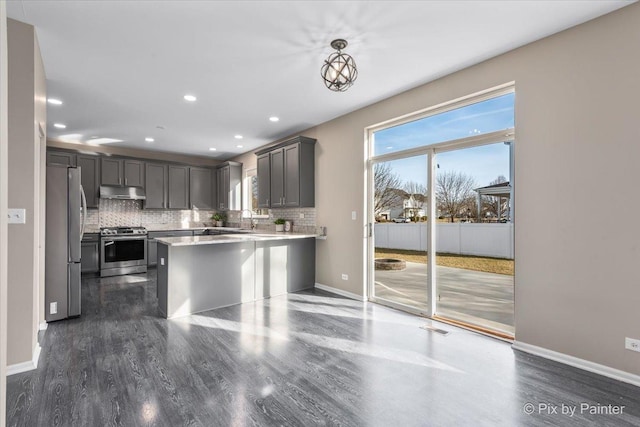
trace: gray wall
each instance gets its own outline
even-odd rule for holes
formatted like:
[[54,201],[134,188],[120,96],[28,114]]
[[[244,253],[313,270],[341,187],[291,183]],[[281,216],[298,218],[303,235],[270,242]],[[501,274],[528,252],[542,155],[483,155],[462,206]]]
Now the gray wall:
[[[640,200],[636,196],[640,179],[640,136],[637,123],[637,96],[640,92],[640,57],[637,50],[640,37],[640,4],[633,4],[612,13],[382,101],[300,133],[318,140],[316,147],[316,198],[317,224],[328,226],[328,239],[317,243],[317,282],[359,295],[365,294],[365,249],[364,187],[365,157],[363,138],[365,127],[509,82],[515,82],[516,91],[515,196],[515,250],[516,340],[640,375],[640,354],[624,350],[624,336],[639,338],[640,310],[640,276],[637,265],[640,249],[636,219],[620,220],[613,211],[619,208],[634,216],[640,209]],[[248,165],[256,163],[250,153],[233,159]],[[358,221],[351,221],[351,211],[357,211]],[[340,280],[342,272],[349,275],[349,281]],[[608,227],[598,227],[599,221],[607,221]]]
[[6,213],[8,196],[8,165],[7,136],[8,106],[7,93],[8,89],[7,78],[7,31],[6,4],[5,0],[0,0],[0,396],[4,396],[0,400],[0,427],[4,426],[6,422],[6,388],[7,334],[7,246],[8,240],[7,217]]
[[41,158],[42,146],[45,140],[39,137],[39,124],[46,130],[46,105],[45,76],[34,27],[14,20],[8,19],[8,79],[9,83],[8,102],[8,155],[11,160],[8,167],[9,179],[8,207],[26,209],[26,224],[10,225],[8,236],[8,244],[11,249],[8,255],[8,342],[12,345],[8,347],[7,363],[11,365],[31,361],[36,348],[39,317],[42,310],[41,280],[41,247],[45,245],[41,239],[41,205],[44,201],[40,196],[41,176],[44,172],[44,162]]

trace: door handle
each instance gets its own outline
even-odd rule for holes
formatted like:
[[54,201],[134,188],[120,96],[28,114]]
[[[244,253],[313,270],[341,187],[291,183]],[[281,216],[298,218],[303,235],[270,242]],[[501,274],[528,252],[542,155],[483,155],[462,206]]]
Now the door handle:
[[109,246],[114,244],[116,242],[112,241],[106,241],[105,243],[104,241],[104,246]]

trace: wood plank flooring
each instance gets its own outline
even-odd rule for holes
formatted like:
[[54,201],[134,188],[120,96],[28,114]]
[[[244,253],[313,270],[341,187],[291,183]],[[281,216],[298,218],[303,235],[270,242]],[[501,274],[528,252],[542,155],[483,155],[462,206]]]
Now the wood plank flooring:
[[[42,350],[38,370],[8,377],[7,426],[364,426],[516,426],[521,425],[640,426],[640,388],[512,350],[507,343],[377,305],[340,298],[320,291],[303,292],[216,310],[173,320],[162,319],[157,312],[155,270],[143,275],[83,279],[83,313],[80,318],[52,323],[41,338]],[[624,406],[620,415],[593,415],[580,410],[580,404]],[[452,332],[446,336],[419,328],[427,323]],[[562,413],[562,406],[576,409],[572,416]],[[525,413],[527,402],[533,404],[534,414]]]

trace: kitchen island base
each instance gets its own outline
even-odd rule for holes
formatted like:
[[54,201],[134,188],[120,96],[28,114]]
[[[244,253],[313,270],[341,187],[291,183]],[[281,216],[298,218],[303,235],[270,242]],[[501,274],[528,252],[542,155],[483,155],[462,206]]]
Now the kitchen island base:
[[256,300],[286,293],[312,288],[315,282],[315,238],[297,238],[292,239],[236,241],[217,244],[172,245],[159,241],[157,276],[159,309],[166,318],[177,317],[222,307]]

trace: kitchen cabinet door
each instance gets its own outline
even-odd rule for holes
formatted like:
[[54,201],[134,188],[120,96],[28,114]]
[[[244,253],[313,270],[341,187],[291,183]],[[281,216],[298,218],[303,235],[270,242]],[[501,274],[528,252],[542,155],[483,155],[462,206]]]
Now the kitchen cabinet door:
[[294,144],[284,148],[284,172],[283,189],[284,187],[283,202],[284,206],[291,207],[295,207],[300,205],[300,169],[299,154],[300,148],[298,144]]
[[124,160],[123,165],[124,172],[123,173],[123,177],[124,185],[129,186],[144,187],[144,162],[136,160]]
[[270,155],[267,153],[258,157],[257,162],[258,197],[258,208],[270,208],[270,185],[271,187],[270,179]]
[[76,154],[62,151],[47,150],[47,155],[46,161],[47,165],[52,165],[54,164],[70,166],[76,166]]
[[189,189],[191,208],[204,209],[213,209],[213,187],[212,170],[204,168],[191,167],[189,173],[189,178],[190,182]]
[[77,166],[81,168],[81,184],[84,190],[86,196],[87,206],[89,208],[98,208],[99,206],[100,167],[100,158],[96,156],[84,155],[77,155]]
[[144,209],[167,209],[167,164],[146,163],[145,172],[145,185],[146,199],[144,202]]
[[189,200],[189,168],[185,166],[180,166],[168,165],[168,185],[169,183],[168,197],[169,203],[168,205],[169,209],[190,209]]
[[100,268],[99,263],[99,235],[95,232],[90,234],[85,234],[81,243],[81,273],[98,273]]
[[271,203],[271,207],[275,208],[284,206],[284,150],[280,149],[270,153],[270,183]]
[[109,185],[118,186],[122,185],[122,170],[123,164],[122,160],[118,159],[109,158],[103,157],[101,160],[101,176],[100,185]]

